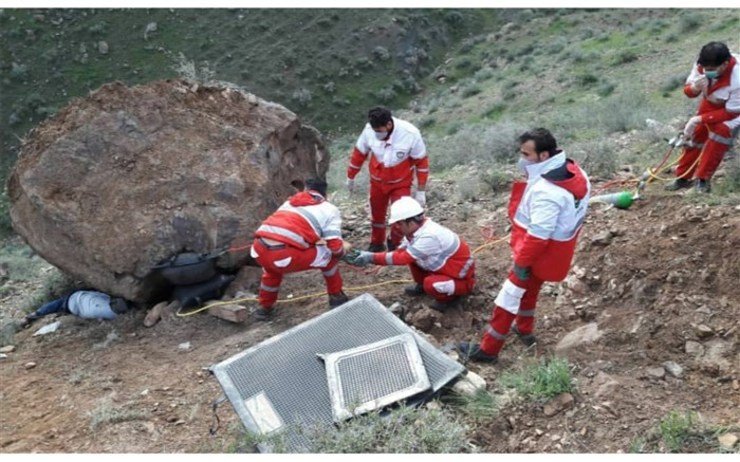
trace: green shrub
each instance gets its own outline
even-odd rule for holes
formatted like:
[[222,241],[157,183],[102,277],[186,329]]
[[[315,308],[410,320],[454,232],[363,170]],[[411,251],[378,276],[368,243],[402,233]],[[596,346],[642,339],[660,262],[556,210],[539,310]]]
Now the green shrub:
[[338,424],[336,431],[325,427],[310,427],[303,430],[311,443],[310,453],[408,453],[453,453],[472,452],[472,447],[467,443],[465,426],[446,411],[439,409],[401,407],[383,415],[377,412],[366,414]]
[[578,161],[585,171],[593,177],[610,178],[615,174],[620,163],[614,148],[614,144],[602,138],[598,139],[572,143],[568,148],[568,154]]
[[679,21],[678,26],[679,33],[684,34],[695,30],[699,28],[703,21],[703,16],[694,11],[690,11],[685,14],[681,17]]
[[661,85],[660,90],[663,92],[671,92],[679,88],[682,88],[685,82],[686,78],[686,74],[675,74],[671,76]]
[[520,371],[516,372],[506,371],[499,377],[499,382],[502,386],[515,389],[520,395],[530,398],[549,398],[565,392],[573,391],[572,378],[569,364],[566,359],[554,358],[527,365]]
[[463,395],[451,395],[444,400],[453,405],[457,411],[471,418],[477,422],[489,421],[495,418],[499,412],[499,404],[495,396],[483,389],[479,389],[473,396]]
[[462,94],[462,96],[466,98],[469,97],[479,94],[482,90],[478,85],[472,84],[463,89]]
[[612,83],[607,81],[608,82],[603,82],[597,86],[596,91],[599,96],[604,97],[608,96],[613,93],[616,87],[616,85]]
[[590,72],[581,72],[583,73],[576,74],[574,78],[575,78],[575,83],[580,86],[591,86],[598,82],[598,77]]
[[638,55],[636,51],[631,49],[623,49],[618,51],[612,60],[612,65],[619,65],[624,64],[638,60]]
[[662,439],[669,452],[679,452],[683,447],[685,440],[689,437],[691,429],[696,418],[696,414],[692,412],[682,414],[676,411],[673,411],[661,421],[658,428]]

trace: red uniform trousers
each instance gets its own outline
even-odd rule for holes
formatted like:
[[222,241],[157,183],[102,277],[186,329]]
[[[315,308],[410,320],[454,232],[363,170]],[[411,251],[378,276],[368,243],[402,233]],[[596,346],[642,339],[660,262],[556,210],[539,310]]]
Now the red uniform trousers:
[[500,306],[494,306],[490,323],[487,327],[481,342],[481,350],[485,353],[491,355],[497,355],[503,346],[512,324],[516,320],[517,328],[521,334],[527,335],[533,333],[535,309],[540,289],[544,281],[531,274],[526,281],[519,280],[512,271],[508,277],[516,286],[526,289],[521,300],[518,314],[513,314]]
[[[430,272],[423,269],[412,262],[409,266],[413,278],[416,283],[422,285],[425,292],[436,300],[443,303],[449,302],[453,300],[457,297],[467,295],[471,293],[474,287],[475,279],[475,269],[474,264],[469,270],[464,279],[457,279],[442,274]],[[454,293],[450,295],[438,292],[434,287],[435,283],[443,282],[454,281],[455,286]]]
[[[676,169],[676,176],[682,178],[689,179],[696,178],[704,180],[711,179],[732,143],[732,134],[730,128],[723,122],[711,124],[700,124],[694,132],[693,141],[698,144],[703,144],[703,147],[686,147],[680,159]],[[694,165],[700,154],[702,156],[697,165]]]
[[[380,245],[385,244],[386,234],[386,221],[389,205],[402,197],[411,195],[411,189],[410,185],[404,184],[386,184],[370,180],[370,204],[372,229],[370,243],[376,245]],[[390,240],[393,245],[398,246],[403,238],[402,234],[392,228],[390,235]]]
[[[253,245],[258,255],[256,261],[262,266],[263,270],[258,298],[259,304],[265,309],[269,309],[276,303],[283,275],[311,269],[321,269],[327,286],[327,294],[333,295],[341,292],[343,283],[338,265],[339,259],[333,256],[325,268],[317,268],[310,266],[316,257],[317,251],[315,246],[304,249],[295,248],[285,244],[278,246],[268,246],[262,243],[261,238],[256,238]],[[282,260],[291,257],[290,263],[284,267],[277,267],[274,262]]]

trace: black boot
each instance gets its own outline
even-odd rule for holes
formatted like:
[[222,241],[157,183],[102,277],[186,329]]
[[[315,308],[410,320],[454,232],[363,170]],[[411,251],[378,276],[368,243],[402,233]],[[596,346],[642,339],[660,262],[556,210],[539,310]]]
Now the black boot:
[[451,308],[457,305],[460,299],[456,298],[452,300],[447,302],[443,302],[435,300],[430,304],[430,308],[437,311],[441,312],[445,312]]
[[684,178],[677,178],[672,181],[665,186],[665,190],[670,191],[676,191],[682,189],[690,188],[693,184],[693,180],[689,180]]
[[420,296],[425,294],[425,292],[422,285],[417,283],[415,284],[404,287],[404,292],[406,295],[415,296]]
[[480,349],[480,343],[461,342],[457,344],[457,349],[464,363],[468,360],[471,360],[489,363],[497,363],[498,359],[497,355],[491,355],[487,354]]
[[707,194],[711,192],[711,187],[710,180],[697,179],[695,186],[695,189],[697,193],[702,193]]
[[349,300],[347,295],[342,291],[336,294],[329,294],[329,305],[331,309],[341,306]]
[[271,319],[273,315],[274,311],[274,309],[273,308],[267,309],[260,307],[255,310],[254,315],[255,320],[260,321],[267,321]]
[[390,238],[388,238],[386,242],[388,252],[389,251],[394,251],[397,247],[397,245],[393,244]]
[[522,334],[519,330],[515,323],[511,329],[512,333],[516,334],[519,339],[528,347],[534,345],[537,341],[536,337],[532,334]]

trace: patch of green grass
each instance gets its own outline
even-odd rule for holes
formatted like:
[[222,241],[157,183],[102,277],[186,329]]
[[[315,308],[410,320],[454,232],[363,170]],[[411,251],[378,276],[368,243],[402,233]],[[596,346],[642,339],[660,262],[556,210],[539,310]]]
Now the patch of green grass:
[[150,413],[147,411],[135,409],[119,408],[114,407],[111,403],[106,401],[102,403],[91,412],[89,413],[90,421],[90,428],[95,431],[99,426],[109,424],[114,424],[127,421],[136,420],[145,420],[149,418]]
[[669,452],[680,452],[686,439],[689,437],[691,429],[696,419],[696,414],[692,412],[681,413],[673,411],[661,421],[658,427],[660,435]]
[[305,430],[311,444],[310,453],[453,453],[472,452],[472,448],[467,442],[465,426],[456,418],[443,409],[413,408],[403,406],[389,412],[385,415],[377,412],[366,414],[338,424],[336,430],[328,430],[324,428],[309,428]]
[[454,406],[455,410],[477,422],[489,421],[493,419],[498,415],[500,407],[496,397],[486,390],[480,389],[473,396],[461,395],[453,395],[445,400]]
[[520,371],[505,371],[498,380],[500,385],[514,389],[522,396],[535,399],[553,397],[559,394],[573,391],[572,376],[569,363],[564,359],[556,358],[551,359],[525,365]]

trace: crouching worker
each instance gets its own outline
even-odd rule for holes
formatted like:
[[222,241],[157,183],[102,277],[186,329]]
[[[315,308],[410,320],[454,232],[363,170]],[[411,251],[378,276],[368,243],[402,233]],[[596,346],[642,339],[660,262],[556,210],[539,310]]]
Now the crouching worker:
[[122,298],[112,297],[102,292],[86,290],[80,290],[71,293],[65,297],[54,300],[45,304],[34,312],[26,316],[22,322],[22,326],[26,327],[39,318],[55,313],[60,313],[71,314],[86,319],[100,319],[111,320],[128,311],[129,307],[128,303]]
[[427,294],[434,298],[431,308],[442,312],[461,297],[472,292],[475,280],[475,262],[467,243],[451,230],[425,217],[423,208],[414,198],[406,196],[399,199],[391,205],[389,222],[404,238],[399,248],[391,252],[380,252],[376,253],[361,251],[353,258],[353,263],[359,266],[370,264],[383,265],[408,265],[416,285],[404,288],[407,295],[420,295]]
[[314,268],[321,269],[326,283],[330,309],[349,301],[342,289],[343,282],[339,270],[338,263],[345,250],[341,235],[341,217],[338,208],[326,200],[327,183],[318,179],[310,179],[305,182],[305,189],[289,198],[278,210],[266,219],[257,230],[250,254],[263,268],[258,300],[261,307],[256,311],[255,316],[257,320],[268,320],[273,313],[273,306],[277,302],[279,289],[284,275]]

